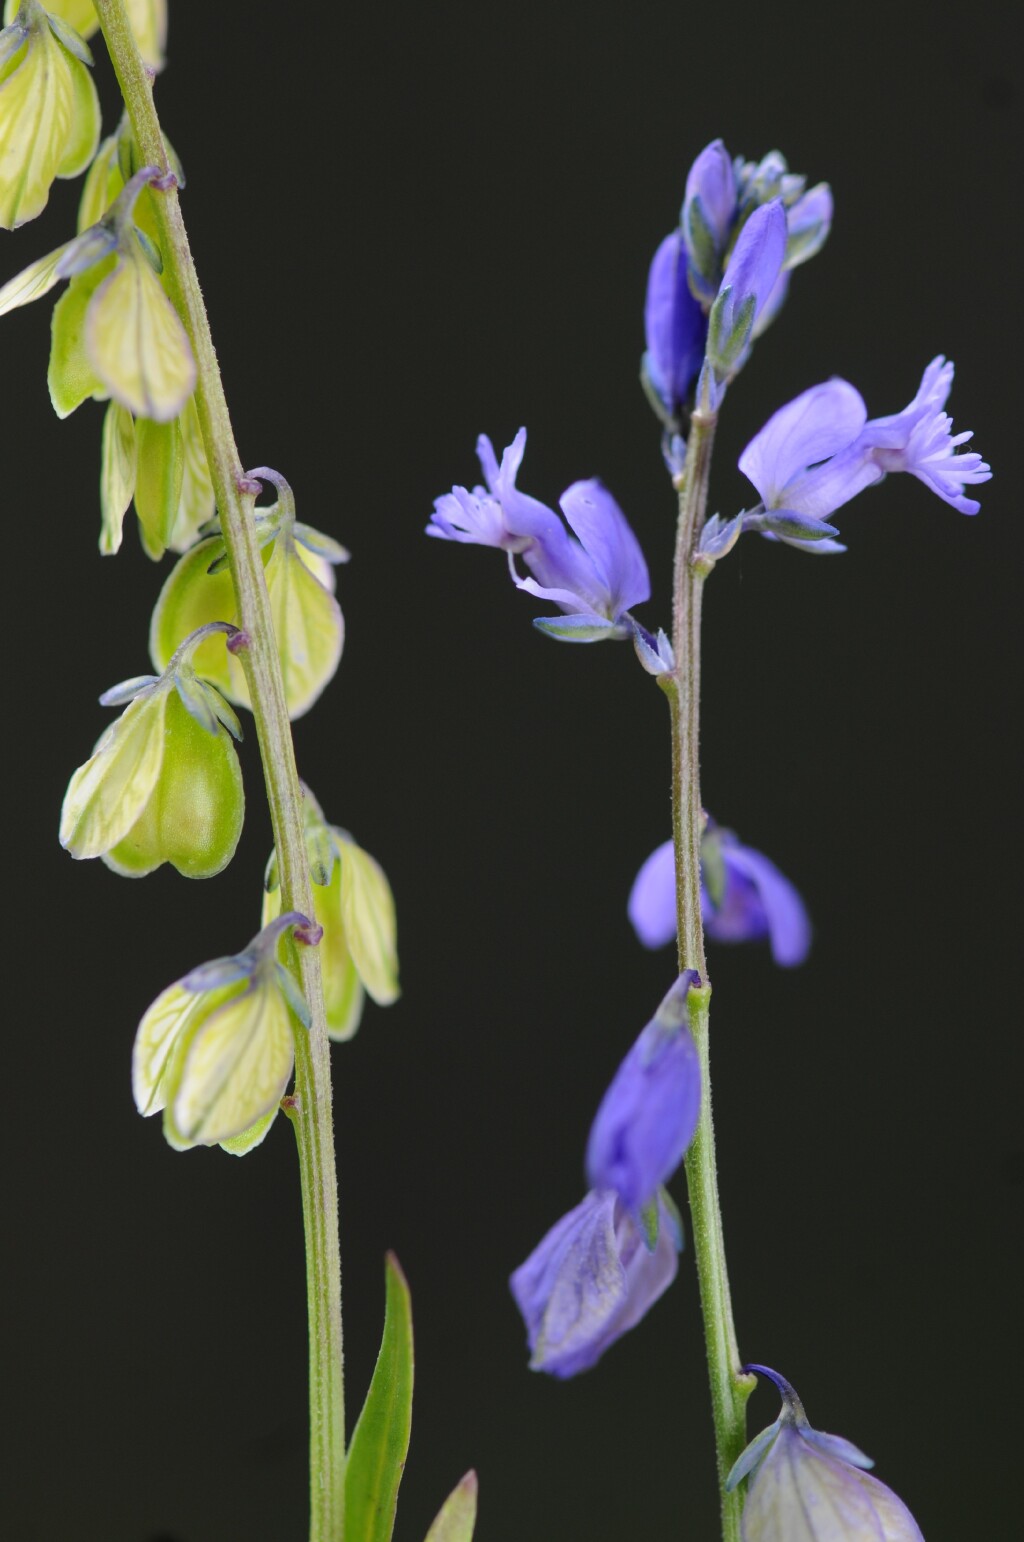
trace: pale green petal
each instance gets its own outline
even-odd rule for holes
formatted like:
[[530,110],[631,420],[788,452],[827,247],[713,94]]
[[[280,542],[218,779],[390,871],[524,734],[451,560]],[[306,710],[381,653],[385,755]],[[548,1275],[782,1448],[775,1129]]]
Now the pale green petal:
[[[335,862],[330,881],[326,886],[313,885],[314,917],[323,928],[324,933],[318,947],[323,983],[327,1031],[332,1041],[343,1042],[351,1039],[359,1027],[365,1001],[365,993],[347,943],[340,905],[340,864]],[[266,925],[280,914],[280,888],[264,892],[262,926]]]
[[71,67],[83,68],[74,61],[44,22],[31,27],[18,63],[0,83],[0,227],[13,229],[38,215],[47,203],[50,187],[58,172],[68,141],[74,137],[72,118],[76,93]]
[[97,857],[121,840],[137,821],[159,776],[165,745],[163,726],[168,694],[164,689],[135,699],[118,720],[103,733],[91,758],[73,774],[67,790],[60,821],[60,842],[77,859]]
[[348,945],[364,986],[378,1004],[386,1006],[398,998],[397,922],[393,897],[386,877],[378,863],[341,831],[334,830],[340,853],[340,910]]
[[283,536],[277,540],[265,571],[290,718],[296,719],[310,709],[338,669],[344,643],[344,622],[340,608],[329,589],[315,575],[314,563],[331,573],[329,565],[322,559],[297,547]]
[[168,548],[176,552],[184,552],[194,543],[199,528],[213,518],[215,511],[215,498],[194,397],[186,405],[178,420],[181,429],[184,453],[182,481],[177,509],[166,542]]
[[219,1143],[222,1149],[233,1155],[242,1156],[257,1148],[265,1139],[280,1110],[278,1104],[269,1112],[256,1121],[246,1130],[236,1136],[227,1138]]
[[51,345],[47,379],[51,400],[58,417],[65,418],[88,398],[105,399],[108,394],[103,382],[97,376],[85,347],[85,321],[87,309],[98,286],[113,267],[116,260],[112,254],[71,280],[68,288],[55,305],[51,321]]
[[164,423],[179,414],[195,387],[196,367],[187,335],[175,310],[137,243],[133,242],[112,274],[98,287],[86,317],[86,343],[95,371],[113,396],[137,416]]
[[270,982],[238,995],[189,1029],[183,1038],[182,1056],[173,1099],[164,1118],[174,1136],[193,1143],[212,1144],[241,1134],[279,1102],[291,1075],[294,1054],[291,1017],[280,990]]
[[72,59],[69,64],[73,92],[70,130],[56,174],[61,178],[71,178],[81,175],[90,164],[96,152],[101,128],[101,111],[96,88],[88,68],[76,59]]
[[125,185],[119,166],[119,135],[115,133],[103,140],[85,178],[78,213],[78,231],[82,232],[100,221],[107,212]]
[[175,691],[170,692],[165,710],[164,751],[159,773],[143,809],[123,837],[101,854],[104,863],[123,876],[143,876],[169,861],[185,878],[208,878],[222,871],[235,853],[244,819],[244,786],[239,762],[231,739],[220,725],[212,734],[193,719]]
[[[150,654],[158,671],[164,671],[176,649],[185,638],[210,621],[221,620],[237,624],[237,608],[232,581],[228,569],[210,576],[206,570],[222,545],[216,538],[201,541],[176,563],[164,585],[153,613],[150,634]],[[224,646],[223,637],[207,638],[196,647],[191,659],[197,674],[213,682],[234,702],[248,706],[241,667]]]
[[100,491],[102,520],[100,542],[100,550],[104,555],[116,553],[121,546],[123,519],[134,493],[137,461],[135,427],[133,416],[118,403],[111,402],[105,415],[103,429]]
[[141,417],[136,424],[137,459],[135,507],[140,523],[143,548],[151,559],[159,560],[165,552],[177,515],[185,468],[185,452],[179,419],[158,423]]
[[126,0],[126,10],[141,54],[145,63],[157,70],[163,69],[167,30],[167,0]]
[[0,288],[0,316],[20,306],[27,304],[49,292],[61,279],[55,270],[71,243],[68,243],[32,263]]
[[132,1062],[132,1080],[133,1094],[137,1109],[144,1116],[152,1115],[164,1109],[168,1091],[165,1073],[179,1035],[194,1013],[205,1010],[203,994],[185,991],[178,982],[162,992],[150,1006],[139,1024],[134,1044]]

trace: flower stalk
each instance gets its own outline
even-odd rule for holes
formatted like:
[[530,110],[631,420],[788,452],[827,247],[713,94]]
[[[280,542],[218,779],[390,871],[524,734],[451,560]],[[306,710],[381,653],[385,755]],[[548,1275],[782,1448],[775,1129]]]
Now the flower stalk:
[[721,1505],[723,1542],[739,1542],[742,1496],[725,1488],[729,1472],[746,1445],[745,1404],[755,1382],[742,1372],[732,1312],[718,1191],[712,1110],[709,1053],[709,991],[701,910],[700,847],[703,823],[699,773],[700,646],[701,608],[705,573],[692,560],[706,513],[709,474],[717,417],[704,398],[693,413],[684,467],[678,478],[679,502],[674,578],[673,627],[674,670],[662,679],[670,704],[672,732],[672,799],[679,970],[696,970],[704,986],[691,992],[690,1026],[700,1063],[701,1101],[696,1132],[685,1159],[693,1238],[709,1369]]
[[[172,298],[188,334],[197,366],[195,400],[246,645],[239,652],[251,699],[279,863],[282,909],[314,915],[313,899],[305,848],[301,792],[270,608],[252,514],[256,485],[245,482],[203,300],[153,99],[151,78],[140,56],[122,0],[95,0],[98,16],[143,163],[165,169],[167,186],[154,200],[166,277]],[[309,1318],[311,1542],[339,1542],[344,1530],[344,1477],[345,1447],[337,1187],[334,1154],[329,1050],[320,962],[316,947],[298,947],[301,982],[312,1018],[309,1034],[296,1032],[295,1090],[286,1107],[297,1136],[305,1234]]]

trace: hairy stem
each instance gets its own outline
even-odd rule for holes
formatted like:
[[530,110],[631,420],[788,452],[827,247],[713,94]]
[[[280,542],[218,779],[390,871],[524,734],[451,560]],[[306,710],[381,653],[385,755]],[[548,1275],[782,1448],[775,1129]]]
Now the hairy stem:
[[[297,910],[313,918],[313,900],[303,832],[302,797],[270,608],[252,516],[252,493],[241,491],[242,471],[209,325],[174,185],[167,192],[153,192],[168,289],[189,335],[197,366],[196,403],[243,629],[250,642],[240,652],[252,704],[280,868],[282,911]],[[344,1528],[344,1425],[340,1263],[329,1051],[319,956],[315,947],[298,948],[303,989],[312,1015],[310,1034],[296,1033],[295,1093],[288,1110],[297,1135],[305,1234],[309,1317],[311,1542],[341,1542]],[[143,164],[169,169],[149,78],[139,54],[122,0],[94,0]]]
[[[701,605],[704,577],[692,560],[706,511],[708,480],[716,421],[714,412],[698,410],[693,414],[685,464],[680,480],[674,583],[673,632],[675,671],[664,680],[671,710],[672,736],[673,835],[675,854],[679,969],[695,969],[707,985],[701,905],[700,845],[703,822],[699,776],[700,648]],[[701,1070],[701,1110],[696,1133],[685,1160],[695,1253],[709,1367],[724,1542],[739,1542],[742,1496],[725,1490],[727,1474],[746,1443],[745,1405],[754,1380],[741,1375],[726,1264],[715,1156],[709,1054],[709,1016],[710,988],[694,995],[695,1005],[690,1024],[698,1051]]]

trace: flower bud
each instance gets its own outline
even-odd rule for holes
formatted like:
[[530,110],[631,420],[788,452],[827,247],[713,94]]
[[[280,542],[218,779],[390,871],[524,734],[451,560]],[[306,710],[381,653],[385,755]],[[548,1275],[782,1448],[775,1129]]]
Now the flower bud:
[[707,356],[717,375],[725,379],[742,365],[756,320],[772,293],[781,270],[786,250],[786,217],[781,201],[775,200],[759,209],[750,217],[739,234],[710,315]]
[[75,772],[68,787],[61,814],[60,843],[78,859],[100,856],[109,868],[126,876],[143,876],[168,861],[184,876],[200,878],[220,873],[233,856],[243,824],[244,794],[240,767],[228,731],[240,738],[237,718],[215,688],[197,678],[188,658],[191,640],[160,677],[141,677],[105,693],[104,704],[129,703],[124,714],[102,734],[92,757]]

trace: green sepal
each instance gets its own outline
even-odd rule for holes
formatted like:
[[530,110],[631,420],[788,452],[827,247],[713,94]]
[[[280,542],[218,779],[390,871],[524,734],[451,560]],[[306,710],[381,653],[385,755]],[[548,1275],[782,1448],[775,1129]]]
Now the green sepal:
[[410,1440],[414,1366],[410,1292],[397,1260],[390,1252],[386,1261],[386,1312],[382,1343],[370,1387],[351,1440],[345,1472],[345,1542],[390,1542],[393,1533],[399,1487]]
[[158,245],[140,226],[136,224],[135,235],[143,254],[157,275],[161,275],[164,270],[164,266],[162,254]]
[[657,1196],[641,1207],[639,1213],[639,1220],[645,1247],[649,1253],[654,1253],[658,1242],[660,1223],[660,1217]]
[[425,1537],[425,1542],[472,1542],[477,1512],[478,1480],[474,1470],[470,1470],[464,1476],[445,1502]]
[[140,417],[136,422],[137,467],[134,499],[144,551],[152,560],[159,560],[166,550],[176,521],[184,478],[185,458],[183,435],[177,417],[169,422],[157,422]]
[[340,912],[347,942],[363,985],[378,1005],[389,1005],[399,997],[396,911],[390,886],[381,866],[345,832],[332,828],[340,856]]
[[716,829],[703,835],[700,845],[700,855],[701,875],[706,892],[716,910],[721,907],[724,897],[726,881],[726,873],[720,833]]
[[94,59],[92,53],[84,39],[64,18],[55,11],[47,10],[47,22],[56,39],[79,61],[90,68],[94,67]]
[[244,1156],[262,1144],[281,1109],[279,1104],[239,1134],[217,1142],[226,1153],[238,1156]]
[[121,547],[124,517],[134,495],[137,470],[137,444],[134,417],[117,402],[109,402],[103,425],[100,489],[101,517],[100,552],[105,555],[115,554]]
[[51,321],[51,344],[47,380],[52,405],[59,418],[64,419],[88,398],[103,400],[110,394],[95,372],[85,345],[85,320],[87,308],[98,286],[116,264],[116,256],[112,253],[72,279],[68,288],[55,305]]

